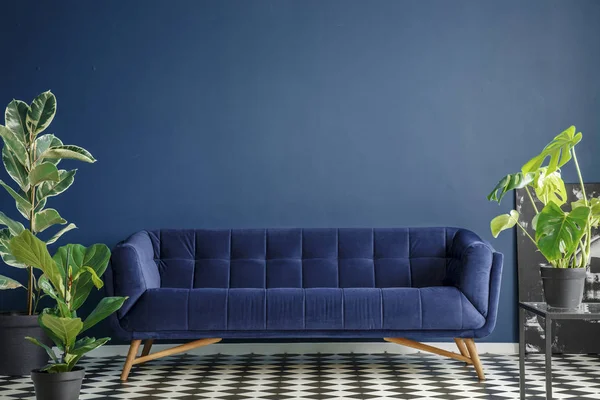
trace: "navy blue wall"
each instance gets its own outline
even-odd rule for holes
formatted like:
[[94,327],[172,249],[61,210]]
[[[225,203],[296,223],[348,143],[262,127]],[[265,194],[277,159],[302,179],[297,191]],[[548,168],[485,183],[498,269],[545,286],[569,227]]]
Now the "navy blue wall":
[[[50,130],[67,142],[87,147],[100,160],[95,165],[81,165],[72,189],[49,203],[81,228],[65,236],[63,241],[113,244],[142,228],[176,227],[366,227],[443,225],[468,227],[490,240],[489,219],[511,207],[511,198],[500,207],[486,201],[485,196],[503,174],[515,171],[562,129],[574,123],[585,133],[579,156],[587,181],[600,181],[600,2],[594,1],[316,1],[109,1],[6,1],[2,3],[0,105],[15,97],[29,101],[39,92],[52,88],[59,101],[58,115]],[[493,242],[506,258],[498,326],[488,341],[516,341],[516,274],[514,237],[509,232]],[[15,308],[23,293],[0,293],[0,309]],[[1,209],[16,218],[13,200],[0,192]],[[569,169],[567,179],[576,179]]]

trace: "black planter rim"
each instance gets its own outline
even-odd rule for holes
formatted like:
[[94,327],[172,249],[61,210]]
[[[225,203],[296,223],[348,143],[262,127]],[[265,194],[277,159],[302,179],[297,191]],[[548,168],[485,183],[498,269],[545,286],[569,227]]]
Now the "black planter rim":
[[587,268],[559,268],[548,266],[540,266],[540,271],[542,279],[551,278],[563,280],[580,279],[584,278],[587,272]]
[[22,327],[25,328],[29,327],[38,326],[38,314],[28,315],[23,313],[7,312],[2,312],[0,315],[0,328],[18,328]]
[[82,380],[85,375],[85,367],[75,366],[72,371],[67,372],[51,373],[44,371],[40,369],[35,369],[31,371],[31,375],[33,380],[42,381],[49,381],[56,382],[65,381]]

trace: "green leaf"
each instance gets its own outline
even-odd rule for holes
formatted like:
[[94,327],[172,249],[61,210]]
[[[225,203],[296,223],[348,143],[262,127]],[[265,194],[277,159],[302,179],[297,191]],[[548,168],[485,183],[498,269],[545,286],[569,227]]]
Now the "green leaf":
[[536,195],[538,198],[544,205],[553,202],[559,206],[563,205],[567,200],[567,193],[564,182],[559,171],[558,170],[549,174],[547,172],[547,168],[540,168],[534,181],[534,187]]
[[101,338],[96,340],[95,338],[87,338],[87,337],[77,341],[74,348],[70,353],[77,356],[81,356],[101,346],[110,341],[110,337]]
[[518,221],[519,217],[519,213],[515,210],[511,210],[509,214],[503,214],[496,217],[491,221],[490,226],[493,237],[497,238],[500,232],[507,229],[510,229],[516,225]]
[[62,193],[72,185],[77,169],[68,171],[64,170],[59,170],[59,180],[55,182],[50,182],[48,181],[41,184],[38,189],[36,196],[37,201],[40,201],[46,198],[58,195]]
[[43,348],[47,353],[51,360],[52,359],[56,364],[59,361],[54,351],[48,346],[43,343],[42,343],[37,339],[32,337],[26,336],[25,339]]
[[[96,244],[87,248],[81,245],[69,244],[58,249],[53,258],[57,265],[64,270],[68,270],[69,265],[73,267],[73,274],[76,275],[82,267],[87,266],[93,269],[98,277],[101,277],[106,270],[110,256],[110,251],[106,245],[102,244]],[[72,300],[72,309],[77,310],[85,301],[94,286],[92,278],[90,274],[80,274],[79,278],[73,284],[75,294]],[[70,249],[71,257],[70,263],[67,263],[67,255]]]
[[0,255],[5,263],[11,266],[19,268],[26,268],[26,265],[18,262],[16,260],[12,254],[9,249],[9,245],[10,241],[13,237],[8,228],[0,229]]
[[59,146],[54,146],[50,148],[41,155],[41,158],[46,159],[73,159],[81,161],[90,163],[94,163],[96,160],[88,151],[81,147],[73,145],[63,145]]
[[[589,206],[591,210],[591,223],[592,227],[597,228],[600,224],[600,199],[591,197],[588,201]],[[571,203],[572,210],[578,207],[586,206],[583,198]]]
[[23,287],[19,282],[11,278],[1,275],[0,276],[0,290],[12,289],[21,288]]
[[53,285],[61,294],[64,293],[65,289],[60,270],[48,252],[46,244],[35,236],[30,231],[26,230],[10,240],[9,249],[18,262],[38,268],[45,274]]
[[4,187],[9,194],[14,198],[17,204],[17,205],[21,207],[21,212],[23,213],[24,212],[29,213],[31,210],[32,205],[31,204],[27,199],[20,194],[13,190],[11,187],[1,180],[0,181],[0,185]]
[[528,185],[533,182],[534,174],[532,173],[524,174],[519,172],[514,174],[509,174],[502,178],[495,187],[492,191],[486,198],[490,201],[496,201],[500,203],[502,199],[508,191],[524,187]]
[[45,130],[51,123],[56,113],[56,97],[49,91],[48,91],[41,94],[34,99],[26,116],[26,122],[28,130],[31,133],[35,136]]
[[50,181],[55,182],[59,181],[59,173],[57,167],[53,163],[49,162],[44,162],[37,165],[30,171],[29,176],[29,181],[32,186],[35,186],[44,181]]
[[[36,144],[36,152],[35,157],[36,163],[42,162],[41,155],[51,147],[62,146],[63,142],[53,134],[45,134],[38,137],[35,142]],[[56,165],[60,162],[60,159],[48,159],[48,161]]]
[[70,317],[72,316],[68,306],[65,301],[55,290],[46,276],[42,275],[39,280],[38,284],[41,290],[47,295],[56,301],[58,310],[60,312],[60,316],[65,317]]
[[19,234],[25,230],[24,226],[19,222],[13,220],[4,214],[5,213],[0,212],[0,225],[4,225],[8,227],[9,230],[11,235],[15,236]]
[[535,232],[537,226],[537,222],[539,218],[539,214],[536,214],[532,219],[532,227]]
[[575,134],[576,129],[574,125],[567,129],[558,135],[543,149],[541,153],[530,160],[522,167],[522,172],[525,173],[535,172],[541,168],[546,158],[551,157],[548,165],[547,174],[551,174],[552,173],[565,164],[571,159],[571,150],[582,138],[582,134],[580,133]]
[[13,152],[9,150],[8,146],[3,146],[2,153],[2,159],[6,170],[9,175],[19,186],[21,190],[25,192],[29,190],[30,185],[29,184],[28,174],[25,168],[18,160],[15,156]]
[[569,213],[564,212],[559,206],[550,201],[539,214],[536,229],[536,242],[541,253],[550,261],[554,261],[560,259],[568,259],[576,250],[580,240],[584,234],[590,211],[590,207],[577,207]]
[[84,266],[79,269],[79,270],[74,276],[73,280],[75,281],[79,279],[82,274],[86,273],[90,274],[92,281],[93,285],[98,289],[102,288],[104,284],[103,282],[92,268],[88,266]]
[[63,318],[47,313],[42,313],[39,319],[43,328],[52,332],[56,338],[60,340],[64,344],[64,348],[71,348],[74,344],[77,336],[81,331],[83,327],[83,324],[80,318]]
[[22,143],[28,143],[28,133],[26,123],[26,117],[29,110],[29,106],[25,102],[18,100],[12,100],[8,105],[5,111],[5,121],[7,127],[15,133]]
[[38,316],[38,324],[44,331],[47,336],[54,342],[55,346],[57,346],[59,350],[64,351],[65,349],[63,341],[58,337],[50,330],[43,325],[41,320],[42,316],[46,314],[53,315],[58,317],[57,312],[59,312],[55,309],[45,308]]
[[16,159],[24,166],[28,166],[29,162],[28,155],[24,144],[13,131],[4,126],[0,125],[0,136],[4,141],[5,144],[8,148],[13,154]]
[[47,372],[52,374],[57,373],[59,373],[70,372],[69,365],[65,363],[54,363],[56,364],[51,364],[43,368],[42,371]]
[[86,331],[115,312],[120,309],[127,298],[125,297],[104,297],[98,304],[95,308],[85,320],[84,323],[82,332]]
[[43,231],[49,227],[56,224],[65,224],[68,222],[60,216],[57,210],[50,208],[42,211],[36,214],[34,219],[33,230],[38,233]]
[[63,234],[69,231],[77,228],[77,227],[74,223],[70,223],[59,231],[46,242],[48,245],[51,244],[55,243]]

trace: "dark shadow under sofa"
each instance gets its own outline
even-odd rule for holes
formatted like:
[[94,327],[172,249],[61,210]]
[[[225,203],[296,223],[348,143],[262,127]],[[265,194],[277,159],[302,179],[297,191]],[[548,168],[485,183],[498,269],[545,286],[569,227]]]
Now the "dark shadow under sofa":
[[[474,233],[465,229],[441,228],[340,229],[304,229],[172,230],[140,231],[115,247],[105,278],[107,295],[130,296],[123,307],[111,318],[115,336],[132,342],[120,380],[126,380],[133,365],[220,341],[224,338],[274,338],[366,338],[381,339],[450,357],[473,364],[480,380],[485,378],[473,339],[488,336],[495,326],[500,288],[503,256]],[[425,345],[416,340],[454,339],[461,354]],[[152,341],[161,340],[195,340],[168,350],[150,354]],[[137,356],[141,341],[145,341],[141,356]]]

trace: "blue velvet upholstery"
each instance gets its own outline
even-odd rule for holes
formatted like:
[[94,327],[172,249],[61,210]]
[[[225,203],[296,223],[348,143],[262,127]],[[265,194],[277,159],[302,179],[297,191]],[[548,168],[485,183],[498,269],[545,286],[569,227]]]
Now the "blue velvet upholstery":
[[403,228],[399,229],[307,229],[167,230],[138,232],[116,246],[105,278],[108,294],[130,297],[112,322],[117,335],[125,339],[187,339],[205,337],[239,338],[316,337],[370,337],[399,336],[416,338],[457,337],[484,337],[493,330],[496,319],[503,257],[471,231],[453,228]]

